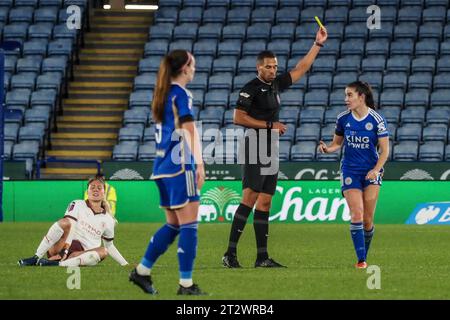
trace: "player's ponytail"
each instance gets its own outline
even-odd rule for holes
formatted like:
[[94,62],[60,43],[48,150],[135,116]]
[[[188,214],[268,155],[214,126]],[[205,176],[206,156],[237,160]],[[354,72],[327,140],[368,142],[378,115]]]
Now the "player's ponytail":
[[152,102],[152,112],[153,118],[156,123],[161,123],[163,120],[164,108],[169,92],[171,84],[171,78],[178,76],[186,65],[189,65],[192,60],[190,53],[184,50],[173,50],[161,60]]
[[376,109],[376,106],[374,100],[373,92],[371,86],[366,82],[359,81],[355,81],[347,85],[347,88],[353,88],[359,95],[364,94],[365,96],[365,103],[369,108]]

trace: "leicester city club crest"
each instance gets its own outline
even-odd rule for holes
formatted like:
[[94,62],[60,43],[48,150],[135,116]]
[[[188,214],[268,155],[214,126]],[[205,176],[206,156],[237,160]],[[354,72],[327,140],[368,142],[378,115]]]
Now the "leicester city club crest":
[[368,123],[367,122],[365,126],[366,130],[368,130],[369,131],[373,129],[373,124],[369,122]]

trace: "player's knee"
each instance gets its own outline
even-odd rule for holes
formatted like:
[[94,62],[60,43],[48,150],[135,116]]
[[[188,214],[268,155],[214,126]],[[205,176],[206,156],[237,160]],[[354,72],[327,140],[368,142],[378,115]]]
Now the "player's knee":
[[108,251],[105,247],[101,247],[98,251],[98,253],[100,257],[101,260],[105,259],[108,255]]
[[372,217],[368,218],[365,217],[363,221],[363,225],[365,230],[370,230],[372,228],[373,224],[373,219]]
[[271,206],[271,202],[270,200],[268,201],[261,201],[263,202],[258,201],[257,208],[258,210],[266,212],[270,211]]
[[363,212],[362,208],[360,209],[356,209],[351,211],[352,222],[353,221],[363,221]]
[[249,207],[253,207],[255,205],[258,195],[258,193],[251,191],[247,193],[244,193],[242,200],[242,203],[247,206]]

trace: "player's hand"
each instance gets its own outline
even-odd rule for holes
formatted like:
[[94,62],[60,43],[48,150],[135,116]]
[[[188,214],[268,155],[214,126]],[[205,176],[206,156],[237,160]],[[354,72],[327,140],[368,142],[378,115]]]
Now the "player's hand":
[[279,134],[282,135],[284,134],[287,129],[286,125],[282,124],[284,123],[278,122],[274,122],[272,128],[272,129],[279,130]]
[[61,259],[60,261],[64,261],[65,260],[68,258],[68,249],[64,248],[59,252],[59,257],[60,255]]
[[205,172],[204,165],[202,164],[198,164],[196,170],[196,176],[197,186],[198,190],[201,190],[205,180],[206,175]]
[[319,143],[318,150],[322,153],[328,153],[328,148],[326,144],[324,143],[326,142],[320,141]]
[[371,169],[373,170],[370,170],[367,174],[365,179],[368,180],[372,181],[377,179],[380,174],[380,172],[375,169]]
[[326,41],[328,36],[327,31],[325,27],[320,27],[322,28],[319,28],[318,32],[317,32],[315,41],[318,43],[322,44]]

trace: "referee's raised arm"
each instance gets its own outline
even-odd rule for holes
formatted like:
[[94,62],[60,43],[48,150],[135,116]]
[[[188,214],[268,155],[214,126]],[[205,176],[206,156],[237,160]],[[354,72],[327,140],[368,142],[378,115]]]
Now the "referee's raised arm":
[[313,45],[309,51],[297,64],[294,69],[289,71],[292,79],[292,83],[296,82],[308,71],[316,58],[319,52],[321,47],[323,47],[328,35],[327,34],[326,28],[322,27],[317,32],[315,41]]

